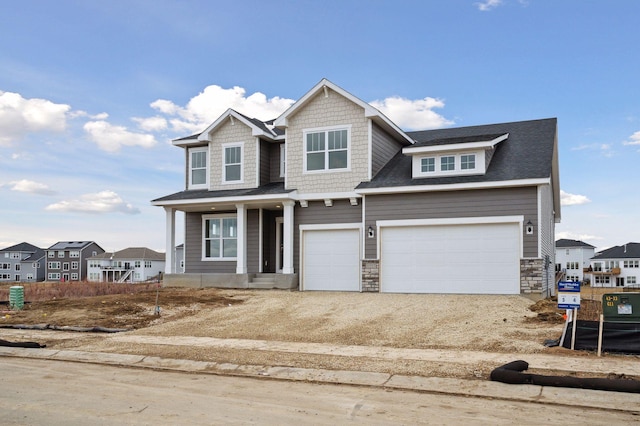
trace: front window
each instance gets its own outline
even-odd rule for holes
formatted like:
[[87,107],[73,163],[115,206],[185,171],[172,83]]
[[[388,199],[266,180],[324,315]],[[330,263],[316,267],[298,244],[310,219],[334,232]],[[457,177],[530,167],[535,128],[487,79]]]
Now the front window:
[[207,160],[208,152],[207,148],[194,148],[189,151],[189,188],[207,187]]
[[627,284],[632,285],[633,285],[637,284],[636,277],[637,276],[627,276]]
[[49,251],[48,253],[48,257],[50,258],[54,258],[55,256],[55,251]]
[[233,182],[242,181],[242,145],[224,146],[224,182]]
[[230,217],[221,216],[215,217],[204,217],[203,225],[204,229],[203,242],[203,258],[212,260],[235,259],[237,255],[237,220],[236,216]]
[[74,258],[79,258],[80,256],[80,252],[78,251],[70,251],[69,253],[69,257]]
[[134,267],[136,268],[140,268],[141,266],[141,261],[137,260],[134,263]]
[[145,268],[151,268],[152,266],[152,262],[150,261],[145,261]]
[[455,170],[455,156],[444,156],[440,158],[441,162],[441,171],[451,171]]
[[71,269],[73,270],[77,270],[79,266],[79,263],[76,261],[72,262],[71,263]]
[[435,172],[435,158],[431,157],[429,158],[422,158],[421,161],[421,171],[422,173],[426,173]]
[[461,155],[461,169],[464,170],[471,170],[475,169],[475,154],[468,154],[466,155]]
[[60,269],[60,262],[48,262],[48,269]]
[[333,129],[329,130],[309,132],[305,134],[305,171],[313,171],[344,170],[349,168],[349,139],[350,137],[348,129]]
[[65,252],[63,251],[58,251],[58,258],[64,258],[65,256]]

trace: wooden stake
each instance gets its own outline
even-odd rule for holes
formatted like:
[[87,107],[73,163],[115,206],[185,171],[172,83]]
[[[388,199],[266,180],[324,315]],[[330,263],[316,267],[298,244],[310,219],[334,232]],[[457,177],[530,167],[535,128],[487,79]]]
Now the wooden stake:
[[572,335],[571,346],[571,350],[574,350],[575,348],[576,324],[577,326],[577,308],[574,308],[573,313],[573,320]]
[[598,345],[597,356],[600,357],[601,355],[602,344],[603,336],[603,318],[604,318],[603,314],[600,314],[599,327],[598,341]]

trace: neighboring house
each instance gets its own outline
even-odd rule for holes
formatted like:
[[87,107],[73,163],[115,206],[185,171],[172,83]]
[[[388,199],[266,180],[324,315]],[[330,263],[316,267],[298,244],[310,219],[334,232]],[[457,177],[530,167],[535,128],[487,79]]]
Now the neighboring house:
[[87,259],[91,257],[105,252],[99,245],[92,241],[61,241],[46,249],[46,281],[82,281],[87,279]]
[[184,244],[181,244],[175,247],[175,267],[174,272],[177,273],[184,273]]
[[554,258],[555,224],[561,220],[556,119],[548,119],[406,133],[375,108],[327,80],[322,80],[278,118],[264,123],[229,109],[200,134],[172,141],[185,152],[185,190],[151,201],[166,210],[167,247],[175,246],[175,211],[185,212],[184,274],[175,274],[174,251],[168,250],[164,285],[296,288],[310,290],[417,293],[465,293],[526,294],[537,299],[554,293]]
[[141,247],[133,247],[110,253],[106,252],[88,258],[88,281],[93,282],[109,282],[128,283],[143,282],[155,279],[159,279],[165,268],[165,254],[157,252],[147,248]]
[[581,241],[566,239],[561,239],[555,242],[555,252],[556,272],[563,272],[563,280],[581,282],[585,280],[584,272],[590,265],[590,259],[595,255],[595,247],[587,243]]
[[591,284],[594,287],[638,287],[640,284],[640,243],[631,242],[620,246],[613,247],[597,253],[590,261],[590,266],[587,273],[592,277]]
[[45,254],[44,250],[25,242],[0,250],[0,282],[34,282],[43,281],[45,276],[45,264],[44,260]]

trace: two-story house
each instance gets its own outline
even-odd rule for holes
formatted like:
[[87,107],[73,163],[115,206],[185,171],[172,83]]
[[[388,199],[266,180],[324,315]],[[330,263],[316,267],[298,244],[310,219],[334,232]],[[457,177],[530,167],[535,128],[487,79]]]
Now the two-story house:
[[73,281],[84,281],[87,277],[87,262],[88,258],[105,252],[97,243],[91,241],[59,241],[46,250],[46,281],[62,281],[66,282]]
[[590,259],[590,265],[586,273],[591,276],[591,285],[594,287],[640,287],[640,243],[630,242],[621,246],[616,246],[599,252]]
[[159,279],[165,269],[165,254],[143,247],[133,247],[114,252],[105,252],[88,258],[88,281],[93,282],[105,282],[130,283],[143,282],[155,279]]
[[24,242],[7,248],[0,250],[0,282],[32,282],[43,281],[45,276],[45,265],[44,260],[45,254],[44,250],[26,242]]
[[563,280],[579,282],[584,282],[585,278],[584,270],[590,266],[590,259],[595,255],[595,247],[582,241],[567,239],[561,239],[556,241],[555,246],[556,272],[563,272]]
[[548,119],[406,133],[375,108],[324,78],[275,120],[264,122],[229,109],[201,133],[172,141],[183,150],[185,162],[185,190],[151,201],[166,210],[166,247],[175,247],[175,212],[185,213],[184,274],[174,274],[174,251],[168,249],[164,285],[298,288],[303,291],[322,290],[418,293],[462,293],[527,294],[536,299],[553,293],[555,223],[560,220],[556,119]]

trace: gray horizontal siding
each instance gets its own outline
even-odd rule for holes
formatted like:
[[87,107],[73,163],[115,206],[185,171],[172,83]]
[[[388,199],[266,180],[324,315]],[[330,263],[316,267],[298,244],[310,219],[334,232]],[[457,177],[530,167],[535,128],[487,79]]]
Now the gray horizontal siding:
[[[202,217],[203,213],[185,213],[185,273],[236,273],[236,261],[202,261]],[[210,215],[210,212],[205,213]]]
[[303,208],[296,204],[294,215],[294,271],[299,273],[300,243],[300,233],[299,229],[300,225],[310,225],[346,223],[362,223],[362,212],[361,203],[356,206],[352,206],[348,200],[333,200],[333,207],[326,207],[323,201],[308,201],[308,207]]
[[401,150],[402,146],[401,144],[392,138],[383,130],[378,125],[374,124],[372,126],[372,177],[376,175],[387,163],[392,158]]
[[[523,215],[525,222],[530,219],[534,224],[538,222],[537,217],[537,187],[494,189],[441,192],[385,195],[370,195],[365,197],[366,211],[365,227],[371,226],[376,227],[376,221],[383,220],[399,220],[453,218]],[[532,235],[523,235],[523,249],[524,257],[536,257],[538,252],[537,231]],[[377,258],[377,234],[374,238],[365,238],[365,258]]]
[[259,210],[257,209],[247,210],[247,273],[259,273],[259,268]]
[[270,178],[269,176],[270,182],[283,182],[284,178],[280,176],[280,146],[283,144],[277,143],[269,143]]

